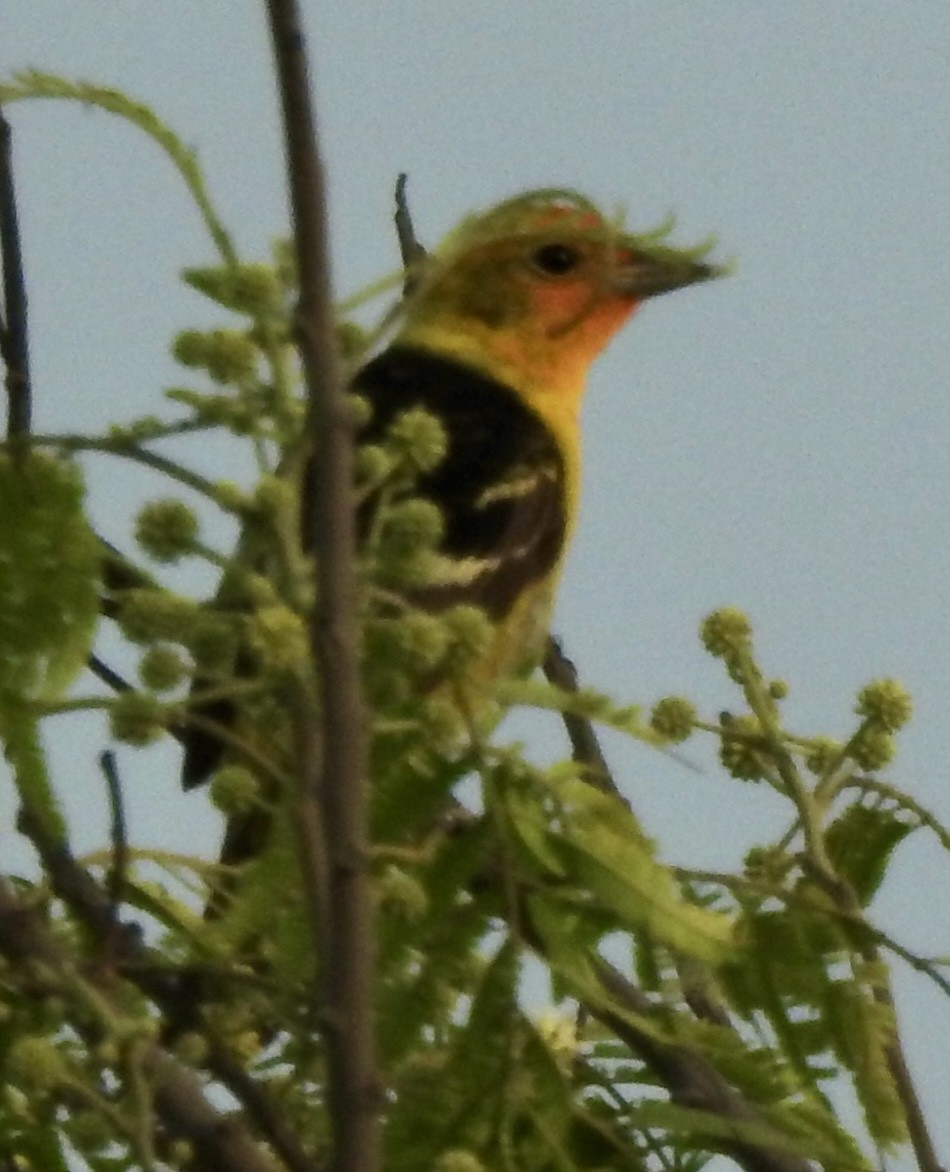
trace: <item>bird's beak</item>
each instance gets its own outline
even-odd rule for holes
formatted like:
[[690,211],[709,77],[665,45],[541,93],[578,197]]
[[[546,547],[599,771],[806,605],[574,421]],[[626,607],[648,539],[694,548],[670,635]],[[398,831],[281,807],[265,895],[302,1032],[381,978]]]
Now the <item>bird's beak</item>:
[[611,284],[619,291],[639,300],[652,297],[694,284],[707,281],[724,275],[729,271],[727,266],[715,265],[699,260],[689,254],[670,249],[645,250],[641,248],[623,249],[611,279]]

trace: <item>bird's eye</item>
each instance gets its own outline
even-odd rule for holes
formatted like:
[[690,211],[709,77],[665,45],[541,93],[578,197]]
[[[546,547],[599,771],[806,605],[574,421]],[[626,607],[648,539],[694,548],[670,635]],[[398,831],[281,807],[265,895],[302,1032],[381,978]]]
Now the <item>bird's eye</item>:
[[549,243],[538,248],[531,256],[531,261],[536,269],[548,276],[562,276],[572,271],[580,264],[582,257],[580,250],[571,245],[560,243]]

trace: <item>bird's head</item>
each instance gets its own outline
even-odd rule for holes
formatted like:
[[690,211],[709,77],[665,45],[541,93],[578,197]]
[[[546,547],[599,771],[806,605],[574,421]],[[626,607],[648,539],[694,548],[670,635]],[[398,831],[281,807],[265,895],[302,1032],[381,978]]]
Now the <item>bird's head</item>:
[[464,222],[423,265],[416,288],[407,306],[400,340],[426,346],[474,364],[503,381],[518,382],[534,401],[554,395],[576,412],[590,365],[612,336],[645,299],[717,276],[723,271],[705,260],[710,245],[691,250],[674,249],[665,242],[669,227],[649,235],[626,234],[583,197],[569,191],[547,190],[523,194]]

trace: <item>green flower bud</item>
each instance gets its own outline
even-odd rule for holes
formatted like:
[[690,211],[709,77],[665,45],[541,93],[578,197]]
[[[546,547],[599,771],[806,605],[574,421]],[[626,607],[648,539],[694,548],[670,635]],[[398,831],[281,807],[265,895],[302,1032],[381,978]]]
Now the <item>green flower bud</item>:
[[296,493],[294,487],[286,478],[275,475],[263,475],[256,488],[254,496],[255,504],[267,516],[278,516],[286,514],[296,507]]
[[142,657],[139,667],[139,675],[145,687],[157,692],[169,691],[179,685],[189,672],[188,666],[177,649],[166,644],[159,644],[149,648]]
[[115,739],[137,747],[144,747],[156,741],[164,732],[167,714],[163,705],[152,696],[140,692],[128,691],[114,698],[109,707],[109,716],[112,735]]
[[789,693],[789,686],[786,680],[776,679],[769,682],[768,687],[769,694],[771,698],[777,701],[785,699]]
[[278,673],[295,672],[308,663],[310,654],[308,632],[300,616],[288,607],[279,604],[260,608],[251,617],[248,624],[248,642],[261,660],[264,667]]
[[252,378],[256,373],[259,354],[258,349],[246,333],[231,329],[217,329],[207,332],[188,330],[180,332],[173,344],[173,354],[177,361],[186,366],[205,369],[214,382],[240,384]]
[[418,498],[410,498],[387,506],[384,522],[383,539],[386,556],[398,557],[417,552],[421,549],[433,549],[442,537],[444,526],[443,518],[438,506],[429,501]]
[[495,627],[490,618],[478,607],[467,604],[459,604],[444,612],[441,618],[449,637],[450,645],[447,657],[447,665],[451,671],[458,673],[479,660],[489,649],[495,633]]
[[786,852],[772,847],[753,847],[746,855],[744,861],[744,868],[746,876],[751,880],[779,884],[792,866],[792,860]]
[[695,707],[687,698],[672,696],[663,698],[656,703],[650,715],[650,724],[653,730],[665,739],[674,743],[682,742],[688,738],[693,730],[697,716]]
[[283,289],[278,275],[273,267],[259,263],[250,263],[186,269],[182,275],[186,283],[216,302],[234,311],[256,316],[279,309],[282,302]]
[[373,444],[362,444],[355,451],[355,477],[358,484],[362,486],[375,486],[383,483],[391,476],[394,465],[393,457],[387,449],[379,445]]
[[253,506],[252,499],[244,489],[234,481],[228,480],[220,480],[215,483],[215,501],[222,509],[240,516],[246,516]]
[[806,767],[817,776],[823,775],[835,760],[839,758],[843,747],[841,743],[831,738],[825,737],[816,737],[811,740],[808,753],[805,758]]
[[140,588],[123,591],[120,598],[118,621],[124,636],[133,643],[145,644],[158,640],[174,642],[187,642],[193,633],[201,608],[191,599],[160,589]]
[[435,469],[446,457],[448,440],[444,426],[438,418],[423,408],[413,408],[398,415],[387,431],[387,446],[394,456],[414,474],[420,474]]
[[171,563],[192,552],[199,529],[197,517],[187,505],[177,499],[165,499],[147,503],[141,510],[136,521],[136,539],[143,550],[158,562]]
[[360,359],[367,349],[370,337],[369,333],[356,323],[351,321],[342,321],[337,324],[336,330],[337,342],[341,356],[345,362],[352,362]]
[[212,776],[210,791],[212,802],[217,809],[227,816],[245,813],[252,808],[260,799],[260,784],[258,778],[247,768],[237,765],[225,765]]
[[220,329],[211,332],[208,336],[209,343],[205,365],[209,375],[213,381],[220,383],[240,384],[254,377],[257,369],[259,350],[244,332],[228,329]]
[[910,694],[898,681],[884,678],[873,681],[859,691],[855,712],[884,731],[895,732],[908,722],[912,714],[912,700]]
[[706,617],[701,626],[701,639],[708,652],[715,657],[726,657],[746,646],[751,635],[751,625],[745,613],[736,608],[726,607],[715,611]]
[[236,651],[237,641],[237,633],[234,621],[219,613],[209,610],[199,611],[191,627],[185,636],[184,641],[196,664],[204,671],[228,670],[231,666]]
[[895,753],[895,743],[891,733],[880,727],[867,726],[862,729],[849,746],[848,755],[860,768],[870,771],[878,770],[890,763]]
[[179,332],[173,341],[172,348],[173,357],[181,364],[188,367],[199,367],[205,365],[207,350],[207,335],[200,331],[190,329]]
[[757,719],[751,715],[741,715],[729,719],[721,734],[719,754],[722,764],[731,775],[741,780],[760,780],[771,775],[773,763],[770,755],[763,751],[760,744],[761,728]]

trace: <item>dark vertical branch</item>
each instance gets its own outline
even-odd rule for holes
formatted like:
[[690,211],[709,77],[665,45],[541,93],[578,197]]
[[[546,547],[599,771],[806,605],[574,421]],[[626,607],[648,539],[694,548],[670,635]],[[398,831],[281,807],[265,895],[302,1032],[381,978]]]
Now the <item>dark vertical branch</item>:
[[[627,805],[612,776],[593,727],[589,720],[574,713],[564,712],[562,717],[572,748],[573,759],[585,769],[585,778],[592,786],[613,794]],[[575,666],[565,654],[557,639],[550,635],[546,644],[543,668],[546,677],[549,682],[563,691],[573,693],[578,691],[578,680]]]
[[410,296],[417,282],[418,276],[414,271],[426,255],[426,251],[417,238],[406,194],[408,176],[404,173],[400,173],[397,179],[395,190],[395,209],[394,220],[403,266],[406,271],[403,291],[405,296]]
[[326,196],[311,100],[303,28],[296,0],[267,0],[284,120],[288,171],[300,289],[296,327],[307,386],[314,494],[306,539],[316,558],[318,599],[310,630],[312,653],[323,685],[319,712],[313,703],[298,704],[297,722],[302,775],[301,841],[311,904],[321,935],[321,954],[333,960],[325,966],[320,1016],[326,1036],[334,1169],[372,1172],[380,1167],[379,1096],[375,1063],[374,934],[367,850],[367,766],[355,599],[357,591],[353,499],[352,421],[341,377],[330,291]]
[[118,919],[127,877],[129,852],[124,802],[115,753],[111,751],[103,751],[99,757],[100,768],[106,782],[111,817],[110,836],[112,848],[112,855],[106,884],[113,914]]
[[0,352],[5,368],[5,378],[8,401],[7,416],[7,434],[10,439],[30,433],[32,411],[27,319],[27,304],[12,165],[12,130],[0,109],[0,249],[3,273],[3,319],[0,323]]

